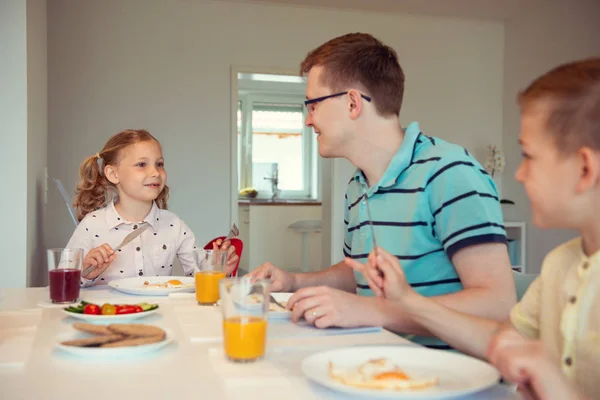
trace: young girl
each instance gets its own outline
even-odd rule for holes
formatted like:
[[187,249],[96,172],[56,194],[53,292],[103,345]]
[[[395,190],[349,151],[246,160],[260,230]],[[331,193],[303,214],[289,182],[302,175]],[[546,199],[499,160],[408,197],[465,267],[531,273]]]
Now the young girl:
[[520,142],[524,158],[515,178],[523,183],[531,204],[534,224],[543,228],[565,228],[579,231],[580,237],[557,247],[545,257],[540,275],[531,285],[522,300],[512,310],[509,321],[502,324],[457,312],[419,295],[410,286],[397,259],[380,248],[376,256],[372,253],[366,266],[347,259],[348,264],[365,274],[373,291],[391,301],[402,303],[406,315],[431,333],[458,349],[482,358],[487,357],[509,381],[517,383],[527,398],[545,399],[600,399],[600,313],[594,307],[600,307],[600,159],[600,57],[560,66],[534,81],[518,98],[522,113]]
[[[111,137],[100,152],[84,160],[80,168],[80,181],[77,186],[75,206],[80,222],[68,243],[67,248],[83,248],[85,256],[83,272],[90,266],[96,267],[86,274],[82,273],[82,286],[88,286],[98,283],[106,283],[111,280],[137,276],[148,276],[171,275],[174,257],[177,256],[186,275],[192,275],[196,264],[193,254],[196,248],[196,239],[189,227],[175,214],[166,210],[169,189],[166,185],[167,176],[160,143],[146,130],[125,130]],[[238,258],[228,240],[219,247],[228,250],[227,274],[234,270]],[[138,229],[145,229],[141,234],[117,251],[114,250],[126,236]]]

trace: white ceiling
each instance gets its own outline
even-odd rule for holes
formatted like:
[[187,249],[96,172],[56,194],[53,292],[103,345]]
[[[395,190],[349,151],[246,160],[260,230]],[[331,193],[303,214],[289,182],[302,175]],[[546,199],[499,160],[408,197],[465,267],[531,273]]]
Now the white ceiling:
[[232,0],[237,2],[256,3],[261,3],[315,7],[333,9],[366,11],[375,12],[421,14],[439,16],[502,21],[515,16],[520,13],[548,2],[548,0]]

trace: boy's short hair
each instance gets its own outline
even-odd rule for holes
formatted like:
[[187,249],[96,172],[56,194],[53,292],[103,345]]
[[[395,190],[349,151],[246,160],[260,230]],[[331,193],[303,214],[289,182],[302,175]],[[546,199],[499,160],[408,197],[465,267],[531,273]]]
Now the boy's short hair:
[[351,33],[332,39],[308,53],[300,67],[300,74],[305,75],[315,66],[323,66],[322,83],[330,88],[335,92],[343,91],[353,87],[364,91],[366,95],[371,96],[378,114],[384,116],[399,115],[403,98],[405,76],[399,64],[396,52],[371,35],[363,33]]
[[546,128],[553,138],[559,150],[564,153],[576,152],[580,147],[587,147],[600,151],[600,58],[596,57],[564,64],[553,69],[535,80],[523,91],[518,96],[518,103],[523,114],[537,106],[542,105],[547,106],[547,115]]

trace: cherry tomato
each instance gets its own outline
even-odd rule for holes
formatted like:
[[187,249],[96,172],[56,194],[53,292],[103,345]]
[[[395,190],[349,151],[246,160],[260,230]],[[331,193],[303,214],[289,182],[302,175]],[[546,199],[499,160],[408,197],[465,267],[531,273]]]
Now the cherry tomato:
[[101,310],[99,306],[95,304],[87,304],[84,308],[84,314],[88,314],[99,315],[101,314]]
[[135,306],[131,305],[122,305],[120,309],[117,309],[117,314],[128,314],[135,313]]
[[101,311],[102,315],[115,315],[117,312],[117,310],[115,306],[111,304],[105,303],[102,307]]

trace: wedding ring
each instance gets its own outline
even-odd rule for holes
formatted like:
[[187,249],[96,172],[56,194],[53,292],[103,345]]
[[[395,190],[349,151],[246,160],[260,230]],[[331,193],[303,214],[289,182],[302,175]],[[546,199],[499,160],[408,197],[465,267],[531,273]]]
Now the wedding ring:
[[316,308],[312,308],[311,313],[313,317],[314,317],[318,316],[316,314]]

